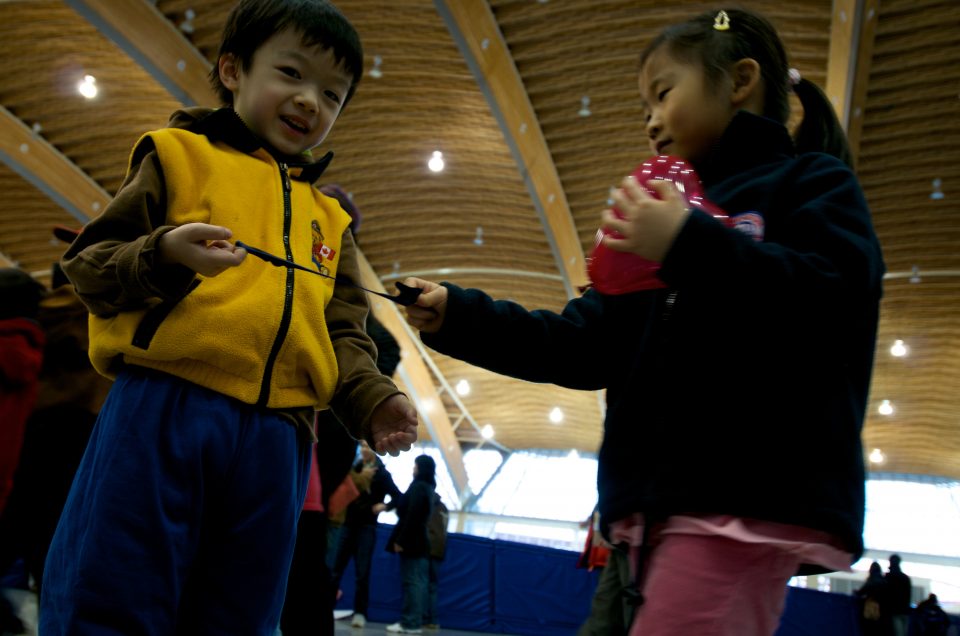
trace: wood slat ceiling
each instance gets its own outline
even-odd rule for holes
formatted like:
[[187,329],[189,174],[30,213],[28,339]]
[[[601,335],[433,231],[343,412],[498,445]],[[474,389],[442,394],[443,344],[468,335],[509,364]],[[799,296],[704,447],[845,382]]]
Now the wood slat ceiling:
[[[338,155],[326,177],[350,192],[363,212],[360,247],[386,284],[407,272],[428,271],[430,277],[478,287],[531,308],[560,309],[566,299],[561,275],[524,181],[491,108],[431,0],[340,0],[337,4],[357,26],[364,43],[368,70],[379,55],[382,77],[366,76],[325,145]],[[892,274],[884,300],[871,407],[864,433],[866,449],[881,448],[888,458],[879,470],[960,478],[960,216],[955,197],[960,189],[960,52],[960,5],[954,0],[880,0],[865,108],[852,116],[862,117],[863,133],[858,167]],[[583,249],[588,254],[610,188],[648,154],[638,116],[636,55],[661,26],[716,6],[698,2],[654,2],[650,0],[490,0],[490,6],[516,64],[561,179]],[[40,123],[39,134],[112,195],[122,180],[129,149],[143,131],[162,126],[179,103],[144,68],[66,4],[53,0],[11,0],[0,3],[0,104],[29,127]],[[569,448],[595,452],[601,436],[602,396],[505,379],[436,354],[432,358],[451,383],[468,378],[473,391],[462,399],[477,423],[494,425],[499,443],[511,448]],[[0,165],[0,251],[29,271],[45,269],[63,250],[50,242],[50,226],[78,222],[10,168]],[[746,0],[738,4],[764,12],[782,32],[794,66],[823,87],[826,81],[832,4],[829,0]],[[196,12],[188,39],[211,62],[231,0],[159,0],[156,7],[172,24],[181,25],[189,8]],[[76,94],[75,83],[86,73],[96,76],[101,96],[88,102]],[[425,162],[434,150],[442,150],[448,166],[440,175],[428,172]],[[892,358],[888,348],[899,337],[911,348],[909,357]],[[895,403],[895,415],[882,418],[875,409],[881,398]],[[567,413],[562,425],[550,424],[546,416],[555,405]],[[944,198],[932,199],[933,179],[940,179]],[[590,117],[579,115],[583,96],[589,97]],[[918,266],[921,282],[912,284],[906,274]],[[474,244],[481,227],[483,244]]]

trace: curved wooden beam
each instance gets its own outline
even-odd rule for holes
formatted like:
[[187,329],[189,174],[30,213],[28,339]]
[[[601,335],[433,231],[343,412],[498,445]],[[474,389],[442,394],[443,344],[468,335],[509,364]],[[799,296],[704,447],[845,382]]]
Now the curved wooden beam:
[[834,0],[827,74],[825,91],[833,104],[838,116],[846,131],[854,161],[858,156],[872,55],[879,10],[879,0]]
[[174,97],[186,105],[216,106],[219,102],[210,86],[207,76],[211,67],[210,63],[154,5],[144,0],[65,0],[66,4],[87,20],[143,68]]
[[80,168],[43,138],[37,135],[18,118],[0,105],[0,160],[76,218],[78,222],[84,223],[104,209],[112,197]]
[[559,176],[529,97],[498,24],[486,0],[434,0],[435,5],[464,57],[502,130],[505,139],[518,165],[534,206],[540,216],[569,299],[578,296],[577,288],[587,283],[584,255],[575,224]]

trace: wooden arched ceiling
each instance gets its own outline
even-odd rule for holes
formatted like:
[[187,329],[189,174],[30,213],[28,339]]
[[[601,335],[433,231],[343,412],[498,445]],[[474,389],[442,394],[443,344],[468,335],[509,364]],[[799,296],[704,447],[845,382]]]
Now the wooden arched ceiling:
[[[409,272],[481,288],[533,308],[559,309],[568,297],[562,272],[527,183],[528,166],[519,166],[492,105],[450,31],[441,0],[340,0],[337,4],[358,27],[364,42],[368,70],[379,56],[381,77],[366,76],[326,144],[337,156],[326,178],[350,191],[364,215],[359,245],[385,286]],[[864,433],[866,448],[882,448],[888,460],[878,470],[960,478],[960,212],[955,204],[960,188],[960,51],[954,41],[960,29],[960,6],[953,0],[879,0],[871,17],[874,38],[862,81],[862,102],[852,102],[851,121],[861,133],[859,168],[892,275],[887,284],[870,410]],[[42,273],[63,251],[51,238],[51,225],[80,223],[48,189],[27,178],[14,132],[34,135],[36,144],[46,143],[109,197],[120,185],[130,147],[143,131],[162,126],[184,97],[137,56],[113,42],[79,5],[111,6],[110,1],[8,0],[0,2],[0,103],[9,115],[0,149],[0,253],[45,280]],[[660,26],[716,5],[642,0],[461,0],[491,15],[536,117],[528,129],[541,131],[584,254],[590,252],[599,214],[611,186],[648,154],[639,120],[636,92],[636,54]],[[494,425],[498,442],[509,448],[570,448],[595,452],[601,436],[602,396],[509,380],[432,353],[432,360],[451,383],[467,378],[473,390],[461,400],[477,423]],[[782,32],[796,68],[825,87],[836,11],[828,0],[745,0],[739,3],[767,14]],[[156,9],[203,61],[212,61],[222,23],[233,0],[158,0]],[[97,78],[101,94],[90,102],[76,94],[75,83],[87,72]],[[434,150],[442,150],[448,168],[441,174],[429,173],[425,163]],[[899,337],[911,348],[909,357],[892,358],[888,348]],[[881,417],[875,409],[881,398],[895,403],[894,416]],[[567,414],[562,425],[550,424],[546,415],[557,405]],[[64,186],[65,194],[95,210],[78,188]],[[475,433],[462,426],[457,431],[462,443],[477,442]],[[930,198],[937,178],[944,198]],[[909,282],[912,268],[918,267],[921,283]],[[590,116],[578,114],[587,96]],[[196,16],[181,30],[189,8]]]

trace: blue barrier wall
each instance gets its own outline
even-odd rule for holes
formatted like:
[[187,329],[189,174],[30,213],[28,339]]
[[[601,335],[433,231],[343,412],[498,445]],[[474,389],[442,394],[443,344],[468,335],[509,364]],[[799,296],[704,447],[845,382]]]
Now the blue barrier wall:
[[[588,614],[598,574],[575,568],[577,554],[572,552],[451,533],[448,538],[447,555],[439,570],[439,621],[442,627],[485,632],[545,636],[574,634]],[[857,601],[853,597],[789,587],[784,615],[777,636],[855,636],[859,634]],[[399,620],[401,604],[399,556],[384,551],[391,526],[379,526],[372,568],[369,619],[376,622],[394,622]],[[352,564],[342,579],[343,596],[337,608],[352,608],[354,579]]]

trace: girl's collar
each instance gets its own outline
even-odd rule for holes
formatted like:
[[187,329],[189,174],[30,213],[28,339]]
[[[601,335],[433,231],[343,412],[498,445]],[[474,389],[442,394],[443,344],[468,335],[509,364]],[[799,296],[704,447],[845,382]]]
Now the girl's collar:
[[783,157],[795,156],[796,152],[791,138],[785,126],[771,119],[740,110],[733,118],[705,160],[695,164],[696,172],[706,187],[746,169]]

